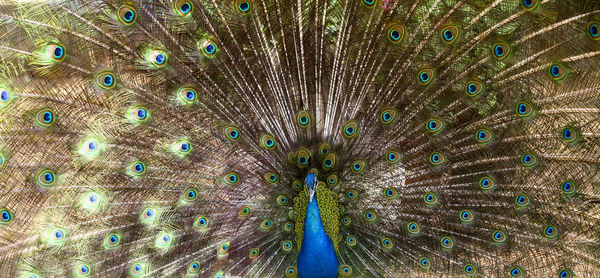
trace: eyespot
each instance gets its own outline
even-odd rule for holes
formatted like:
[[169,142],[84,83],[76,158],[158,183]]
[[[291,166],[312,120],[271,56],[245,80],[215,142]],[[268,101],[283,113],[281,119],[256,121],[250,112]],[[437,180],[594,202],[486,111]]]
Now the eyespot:
[[216,43],[210,39],[204,39],[198,42],[198,47],[201,51],[204,56],[208,58],[213,58],[216,54],[218,50]]
[[260,139],[260,146],[263,148],[270,150],[274,149],[276,147],[277,143],[276,139],[271,135],[269,134],[263,134]]
[[286,277],[290,278],[293,277],[297,277],[297,271],[296,267],[290,266],[286,268],[285,273]]
[[36,178],[37,184],[41,186],[46,187],[53,185],[55,182],[55,175],[53,171],[49,170],[42,170],[37,174]]
[[293,231],[294,229],[294,224],[291,222],[286,222],[284,226],[284,231],[289,232]]
[[333,186],[337,185],[338,181],[338,178],[336,174],[332,174],[327,177],[327,183],[329,186]]
[[178,0],[174,2],[174,8],[177,13],[181,16],[187,17],[187,16],[191,15],[192,12],[194,7],[192,2],[187,0]]
[[183,192],[182,196],[182,200],[185,202],[192,202],[196,200],[198,196],[198,192],[196,188],[188,188]]
[[240,179],[239,175],[235,172],[229,172],[224,176],[223,181],[228,185],[235,185],[239,183]]
[[524,193],[519,193],[521,194],[517,194],[515,198],[515,202],[517,209],[522,209],[528,207],[531,203],[530,199],[528,195]]
[[79,154],[86,156],[90,158],[96,157],[100,152],[101,146],[98,140],[94,138],[86,138],[81,144],[79,148]]
[[323,159],[322,166],[324,170],[328,170],[334,168],[336,164],[337,160],[337,155],[334,153],[328,153]]
[[347,138],[353,138],[357,136],[358,135],[358,131],[359,125],[357,121],[353,120],[348,122],[343,126],[342,131],[343,135]]
[[213,277],[211,278],[224,278],[224,273],[221,271],[217,272],[213,275]]
[[492,48],[493,55],[495,58],[500,60],[506,58],[510,53],[511,49],[509,45],[505,43],[501,42],[494,44]]
[[404,38],[406,31],[405,27],[403,25],[399,24],[392,24],[387,30],[387,36],[389,41],[394,44],[401,43]]
[[251,207],[247,206],[240,208],[240,210],[239,215],[243,217],[249,216],[251,212]]
[[430,68],[426,68],[419,71],[418,75],[418,79],[419,83],[423,85],[427,85],[431,83],[434,80],[435,76],[435,70]]
[[441,32],[442,41],[448,44],[451,44],[455,42],[458,38],[460,34],[459,28],[457,26],[451,25],[443,28]]
[[566,268],[565,268],[558,271],[558,277],[561,278],[570,278],[574,277],[574,276],[573,272],[570,269]]
[[496,183],[494,179],[492,177],[488,176],[483,176],[479,181],[479,185],[482,190],[487,191],[495,189],[496,185]]
[[271,184],[272,184],[276,183],[279,179],[279,177],[278,173],[274,172],[269,172],[265,174],[264,173],[264,177],[267,182]]
[[419,235],[421,232],[421,226],[416,222],[409,222],[406,226],[407,229],[409,234],[413,236]]
[[533,10],[537,7],[539,3],[538,0],[521,0],[521,3],[524,8],[529,11]]
[[507,238],[507,236],[505,232],[500,230],[494,230],[496,231],[492,232],[492,240],[496,243],[501,244],[506,242]]
[[344,226],[348,226],[350,225],[352,221],[350,217],[348,216],[344,216],[342,219],[342,223]]
[[272,220],[267,218],[267,219],[262,220],[260,226],[261,229],[266,231],[270,230],[270,229],[272,226]]
[[296,191],[298,191],[302,190],[303,186],[302,182],[296,179],[292,182],[292,188]]
[[561,132],[561,140],[567,144],[571,145],[577,142],[579,138],[579,134],[577,130],[573,127],[569,126],[564,127]]
[[45,128],[49,127],[55,123],[55,114],[53,110],[48,108],[46,108],[38,111],[35,116],[35,120],[38,126]]
[[140,222],[146,224],[150,224],[154,223],[157,218],[157,209],[153,208],[146,208],[142,210],[140,214]]
[[298,151],[296,155],[296,165],[300,168],[304,168],[308,166],[310,162],[311,158],[311,154],[309,150],[303,147],[301,147]]
[[345,241],[348,246],[352,247],[356,245],[357,243],[356,237],[351,235],[349,236],[347,236]]
[[476,97],[480,95],[484,92],[485,86],[485,84],[481,81],[476,79],[472,79],[467,82],[467,83],[465,87],[465,91],[468,97]]
[[454,246],[454,241],[451,237],[447,236],[443,236],[440,241],[442,248],[446,249],[448,250],[453,248]]
[[591,21],[587,26],[587,32],[590,37],[594,40],[600,40],[600,34],[599,29],[600,23],[596,21]]
[[228,140],[232,141],[236,141],[240,138],[240,134],[241,135],[239,130],[236,126],[232,125],[229,125],[223,128],[223,133]]
[[220,254],[225,254],[229,253],[229,242],[224,242],[222,243],[221,243],[217,249],[217,250],[219,253]]
[[200,262],[198,261],[193,261],[188,264],[187,271],[188,274],[194,274],[199,272],[200,266]]
[[146,271],[147,271],[147,267],[146,263],[138,262],[134,262],[131,266],[129,271],[130,275],[134,276],[135,277],[139,277],[145,275]]
[[288,201],[288,200],[287,196],[282,194],[283,195],[279,195],[276,200],[278,204],[284,206],[282,205],[287,205]]
[[432,118],[428,120],[426,124],[426,129],[429,133],[434,135],[437,134],[441,131],[442,131],[445,125],[443,121],[440,119],[436,118]]
[[319,148],[319,153],[321,156],[325,156],[326,155],[330,152],[331,152],[331,145],[328,143],[322,143]]
[[171,149],[173,152],[179,156],[183,157],[191,153],[193,149],[193,147],[189,140],[185,139],[182,139],[177,141],[172,144]]
[[151,50],[148,54],[146,59],[153,65],[156,67],[160,68],[165,66],[166,65],[168,60],[168,56],[166,52],[165,51],[158,49],[154,49],[156,50]]
[[566,70],[565,66],[559,63],[554,63],[550,65],[549,69],[549,73],[553,80],[558,81],[559,81],[565,78],[567,74],[567,70]]
[[5,106],[9,104],[10,103],[12,99],[12,95],[10,90],[4,87],[0,87],[0,108]]
[[84,194],[80,200],[81,207],[91,213],[96,212],[102,203],[103,196],[98,193],[94,191],[90,191],[85,194]]
[[558,236],[558,230],[556,226],[554,225],[549,225],[544,227],[543,232],[544,235],[547,239],[552,240],[556,239]]
[[104,240],[104,244],[105,248],[114,248],[120,245],[121,241],[121,235],[117,233],[111,233],[107,235]]
[[136,20],[137,18],[137,14],[135,8],[130,5],[121,5],[117,10],[117,16],[120,22],[124,24],[125,25],[129,25],[133,24]]
[[90,265],[86,264],[78,264],[74,269],[74,273],[76,277],[87,277],[90,275],[91,271],[91,269]]
[[46,46],[46,51],[48,58],[56,62],[58,62],[62,61],[65,57],[65,49],[63,45],[55,43],[50,44]]
[[352,172],[357,173],[363,173],[366,167],[366,161],[359,159],[352,162],[351,167]]
[[173,239],[174,238],[173,234],[166,232],[163,231],[158,234],[156,239],[155,242],[155,247],[157,248],[164,249],[168,248],[172,245]]
[[240,14],[244,15],[249,13],[252,9],[252,2],[249,0],[237,0],[235,4],[237,12]]
[[393,188],[388,187],[383,189],[383,195],[390,200],[393,200],[397,198],[398,196],[397,190]]
[[179,100],[181,104],[185,105],[189,105],[194,103],[196,102],[198,98],[198,94],[195,88],[188,86],[184,86],[180,88],[177,91],[178,100]]
[[521,159],[520,160],[522,165],[530,168],[535,166],[539,163],[538,162],[537,156],[530,152],[525,152],[525,153],[521,155]]
[[423,199],[426,205],[430,206],[434,206],[438,205],[439,201],[438,195],[437,194],[432,192],[429,192],[424,194]]
[[28,272],[27,272],[23,274],[22,277],[23,278],[40,278],[39,275],[38,275],[34,273]]
[[[193,225],[194,228],[199,230],[203,230],[207,228],[208,228],[209,222],[210,222],[208,217],[202,215],[198,215],[195,219]],[[249,210],[251,209],[248,209],[248,213],[249,215]],[[241,212],[240,213],[241,215]]]
[[382,238],[381,241],[381,245],[384,250],[389,250],[393,249],[394,244],[393,243],[392,239],[388,238]]
[[475,276],[477,274],[477,270],[475,265],[473,264],[466,264],[463,268],[464,273],[468,276]]
[[478,144],[486,144],[492,141],[493,137],[493,133],[490,129],[486,128],[479,128],[475,133],[475,138]]
[[65,242],[67,235],[66,231],[62,228],[54,227],[48,231],[47,238],[48,243],[54,245],[61,245]]
[[103,89],[109,90],[110,89],[114,88],[116,84],[116,78],[114,74],[112,72],[108,71],[102,71],[97,74],[95,78],[96,85]]
[[[341,265],[339,268],[339,274],[343,277],[347,277],[352,275],[352,268],[350,266],[346,265]],[[376,0],[370,0],[374,2]],[[366,1],[371,1],[369,0],[363,0]]]
[[375,222],[373,221],[377,220],[377,216],[376,212],[370,209],[368,209],[364,211],[363,216],[365,220],[365,221],[370,222]]
[[259,248],[252,248],[249,252],[249,258],[252,259],[256,258],[259,254]]
[[287,252],[291,251],[291,250],[293,246],[291,241],[289,240],[284,240],[283,242],[282,240],[281,248],[282,246],[283,251]]
[[7,208],[0,208],[0,225],[5,225],[10,224],[13,220],[13,216],[14,218],[12,211]]
[[395,164],[402,160],[402,154],[399,152],[395,150],[390,150],[386,155],[386,162],[391,164]]
[[419,265],[422,269],[427,270],[431,268],[431,264],[430,260],[426,257],[423,257],[419,259]]
[[131,120],[137,123],[143,123],[148,121],[150,117],[150,113],[148,109],[142,106],[135,106],[131,108],[130,107],[129,117]]
[[0,168],[1,170],[4,165],[5,165],[6,161],[4,156],[1,152],[0,154]]
[[[339,215],[340,214],[344,214],[345,212],[345,207],[343,205],[339,205],[338,208]],[[337,194],[333,193],[332,196],[335,199],[333,200],[337,200]]]
[[307,128],[310,124],[311,120],[311,116],[309,112],[304,110],[300,110],[297,115],[296,117],[296,121],[300,128]]
[[443,165],[446,161],[445,155],[438,151],[434,151],[428,156],[428,160],[430,164],[431,164],[434,166],[439,166]]
[[395,120],[398,114],[398,111],[394,108],[386,108],[380,113],[380,117],[379,118],[380,122],[385,125],[388,125],[392,124]]
[[574,181],[566,180],[561,186],[562,191],[568,196],[571,196],[575,194],[577,190],[577,186],[575,182]]
[[459,216],[461,223],[466,224],[471,224],[474,220],[474,213],[470,210],[468,209],[464,209],[466,210],[462,210],[459,212]]
[[510,273],[511,277],[523,277],[523,272],[520,267],[516,266],[510,268]]
[[295,214],[293,209],[290,209],[288,212],[288,218],[292,220],[296,219],[295,218]]
[[131,162],[127,168],[127,173],[131,176],[138,177],[144,175],[146,171],[146,167],[144,163],[138,160],[138,161]]
[[376,4],[376,0],[361,0],[363,4],[364,5],[370,8],[374,6]]
[[358,190],[352,189],[348,190],[347,190],[345,194],[346,198],[351,201],[352,201],[359,197],[357,196],[359,195],[357,191]]

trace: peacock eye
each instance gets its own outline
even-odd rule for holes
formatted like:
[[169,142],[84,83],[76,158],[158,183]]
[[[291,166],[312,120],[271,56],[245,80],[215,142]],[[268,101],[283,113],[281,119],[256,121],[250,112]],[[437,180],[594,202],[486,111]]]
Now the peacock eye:
[[426,85],[430,84],[433,80],[435,76],[435,70],[430,68],[426,68],[419,71],[418,76],[418,80],[421,85]]
[[454,43],[457,39],[460,33],[458,27],[453,25],[449,25],[442,29],[441,34],[442,39],[444,43],[450,44]]
[[399,24],[391,24],[389,28],[388,26],[387,33],[388,39],[391,43],[396,44],[402,42],[404,38],[406,31],[405,27],[403,25]]
[[235,2],[235,6],[236,8],[238,13],[244,15],[249,13],[252,9],[252,1],[250,0],[238,0]]
[[193,10],[193,6],[194,7],[192,2],[188,0],[178,0],[174,1],[173,6],[175,10],[180,16],[185,17],[189,16]]
[[510,53],[511,49],[509,45],[505,43],[501,42],[500,42],[493,45],[492,50],[493,53],[495,58],[498,59],[503,59],[507,57]]
[[112,72],[108,71],[102,71],[97,74],[95,78],[96,85],[101,88],[107,90],[114,88],[116,84],[116,80],[115,76]]
[[270,134],[263,134],[260,139],[260,143],[259,143],[261,147],[268,150],[272,150],[276,148],[277,142],[274,136]]
[[56,121],[55,114],[53,110],[49,108],[45,108],[38,111],[35,115],[35,121],[38,126],[45,128],[52,126],[55,122]]
[[444,129],[445,125],[445,124],[441,119],[437,118],[432,118],[428,120],[426,124],[426,129],[430,134],[435,135],[442,131]]
[[53,185],[55,181],[55,175],[53,171],[49,170],[44,170],[39,172],[36,178],[37,184],[41,186],[46,187]]
[[204,39],[198,42],[198,47],[203,55],[208,58],[212,58],[216,55],[217,51],[217,46],[215,42],[210,39]]
[[121,5],[117,10],[117,16],[120,22],[124,24],[125,25],[131,25],[135,22],[137,18],[137,14],[135,9],[133,6],[129,5]]
[[358,132],[358,128],[359,126],[357,121],[353,120],[348,122],[343,126],[342,130],[343,134],[346,138],[353,138],[357,136]]

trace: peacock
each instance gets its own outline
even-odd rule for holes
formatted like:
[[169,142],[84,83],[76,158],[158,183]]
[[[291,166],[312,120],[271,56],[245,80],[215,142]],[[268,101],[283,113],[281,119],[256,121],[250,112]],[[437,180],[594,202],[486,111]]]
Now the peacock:
[[600,1],[593,0],[13,0],[0,0],[0,277],[34,278],[57,277],[294,277],[309,278],[376,277],[600,277]]

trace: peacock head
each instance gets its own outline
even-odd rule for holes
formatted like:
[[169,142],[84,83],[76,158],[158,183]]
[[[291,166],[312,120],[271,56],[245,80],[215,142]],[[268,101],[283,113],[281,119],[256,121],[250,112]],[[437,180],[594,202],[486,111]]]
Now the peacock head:
[[314,195],[317,190],[317,186],[318,186],[316,175],[314,173],[310,173],[306,175],[305,180],[305,185],[307,189],[309,197],[309,202],[312,202]]

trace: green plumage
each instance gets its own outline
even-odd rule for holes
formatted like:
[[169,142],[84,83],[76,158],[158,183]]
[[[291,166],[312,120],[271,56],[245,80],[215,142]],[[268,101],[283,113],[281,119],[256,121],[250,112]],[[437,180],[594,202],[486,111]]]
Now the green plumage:
[[297,261],[302,241],[309,194],[303,179],[313,173],[319,182],[316,197],[325,234],[333,241],[341,277],[595,277],[600,275],[600,236],[597,216],[600,211],[600,4],[591,0],[406,0],[312,0],[308,1],[254,0],[42,1],[0,0],[0,277],[302,277]]

